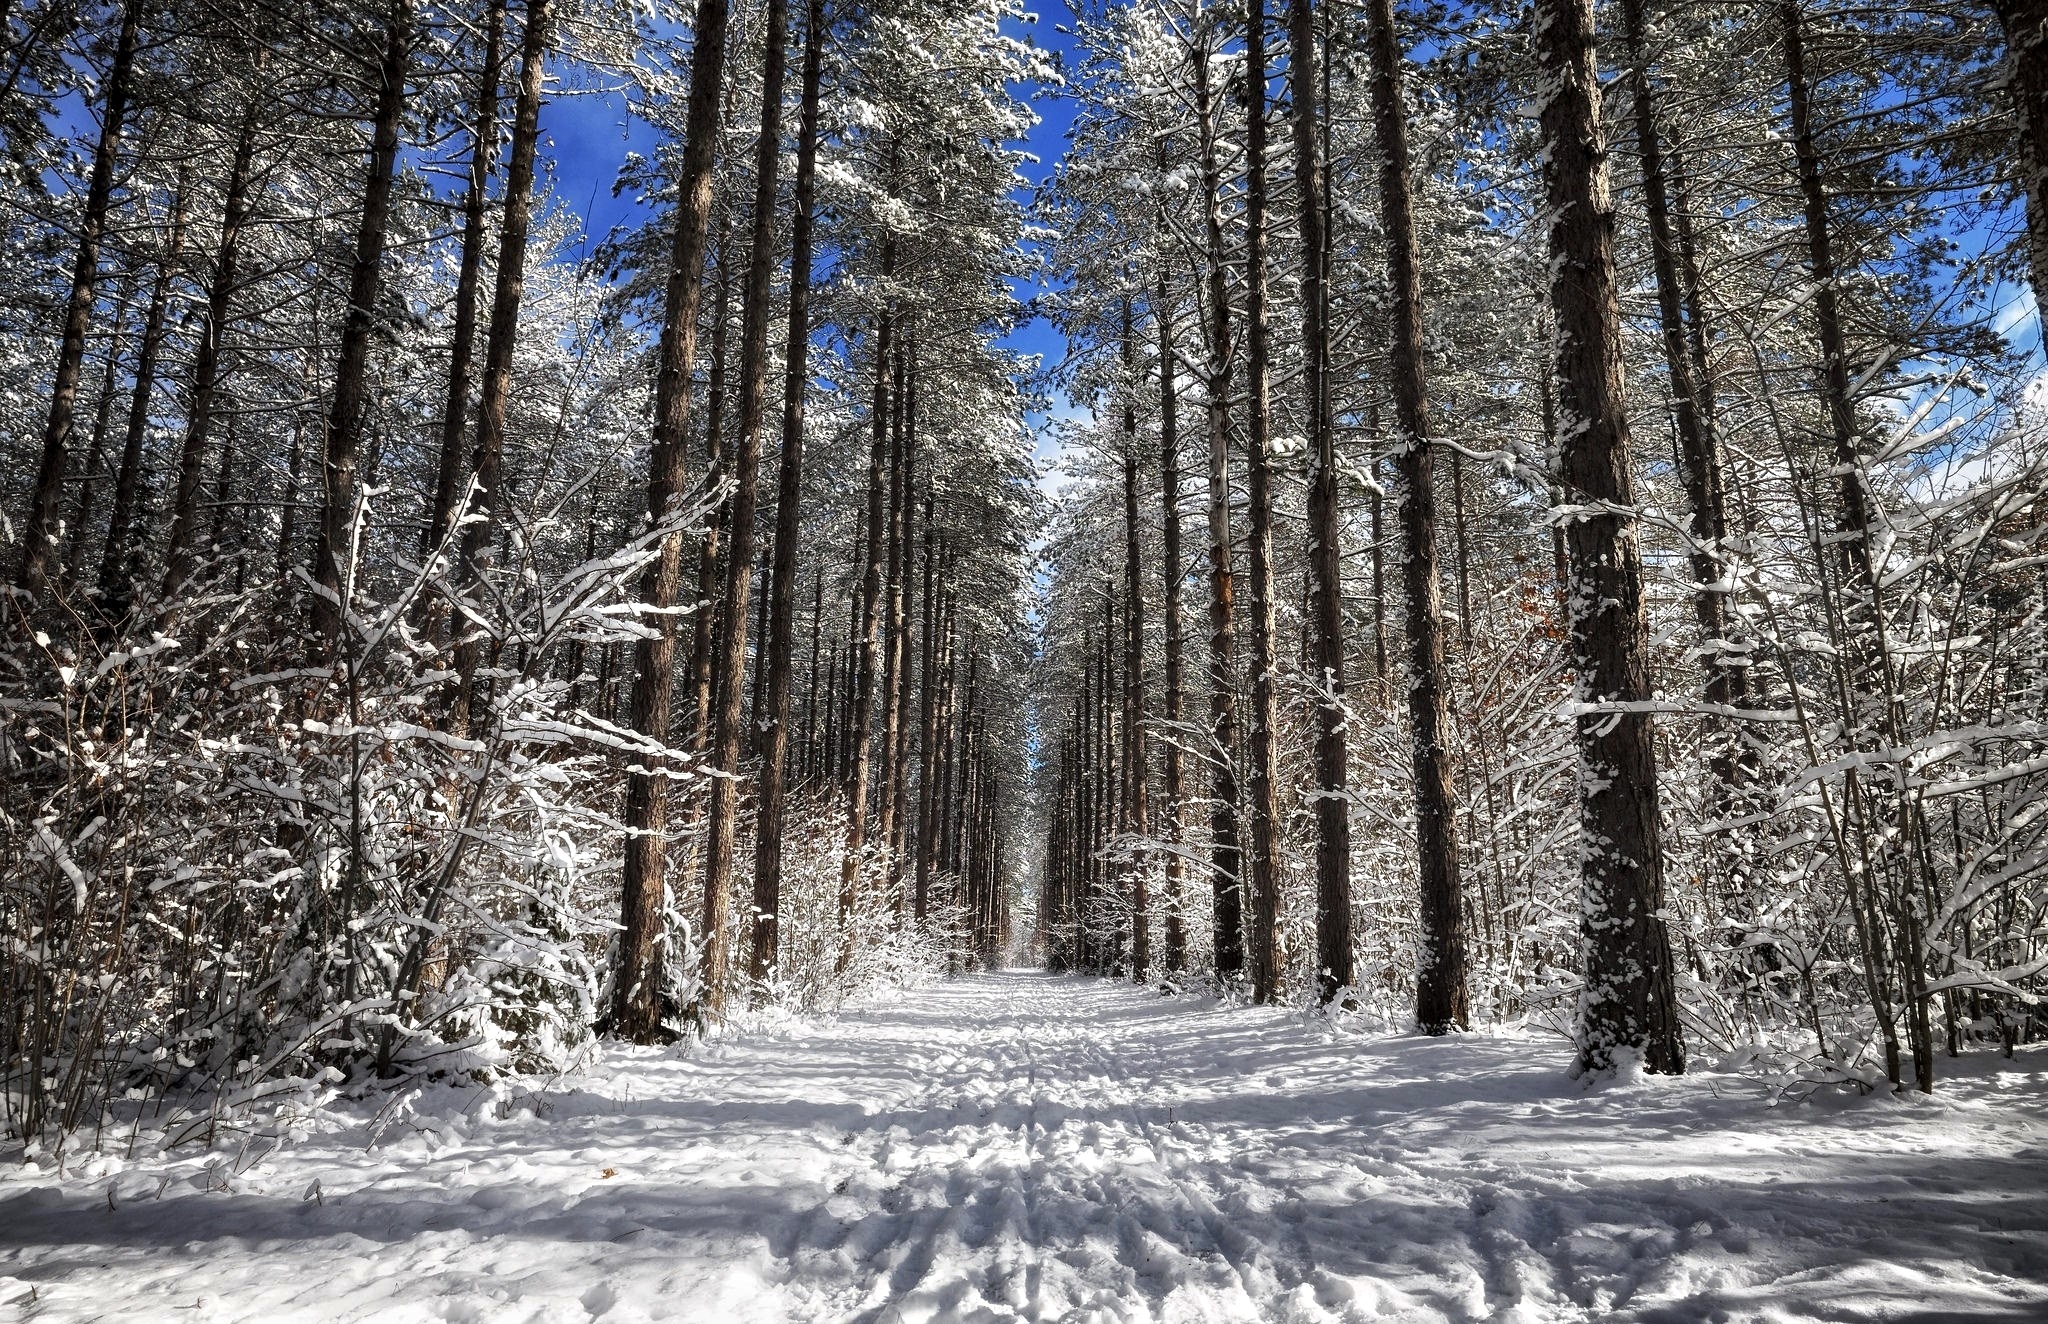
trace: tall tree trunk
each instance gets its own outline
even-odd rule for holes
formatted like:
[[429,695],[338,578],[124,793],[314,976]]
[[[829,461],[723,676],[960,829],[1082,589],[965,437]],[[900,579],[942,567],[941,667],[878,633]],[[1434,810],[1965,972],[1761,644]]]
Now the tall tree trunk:
[[[696,351],[699,304],[712,199],[729,12],[727,0],[699,0],[696,10],[679,204],[659,350],[653,444],[649,459],[648,516],[651,526],[664,526],[678,513],[674,508],[685,487],[691,377]],[[644,754],[628,781],[619,966],[614,977],[613,1032],[628,1040],[645,1043],[663,1040],[663,907],[667,810],[670,787],[667,755]],[[671,738],[676,644],[675,608],[681,597],[683,531],[677,528],[662,537],[659,555],[643,576],[639,595],[657,613],[654,636],[636,642],[630,721],[643,740],[665,750]]]
[[105,81],[99,134],[83,209],[78,222],[78,245],[64,321],[38,473],[33,491],[16,584],[33,595],[45,585],[58,534],[59,507],[85,352],[87,330],[96,299],[100,256],[130,90],[131,74],[138,44],[140,5],[136,0],[124,0],[113,57]]
[[113,326],[102,367],[90,440],[79,464],[79,490],[74,515],[66,528],[65,569],[67,582],[74,585],[84,582],[87,545],[98,491],[100,472],[109,468],[104,446],[110,429],[127,329],[127,320],[135,292],[136,272],[131,269],[125,275],[115,300]]
[[922,926],[926,921],[934,859],[931,839],[938,717],[936,676],[939,663],[937,634],[941,623],[937,614],[934,587],[936,553],[935,496],[928,483],[924,503],[924,543],[921,594],[921,634],[919,680],[918,798],[913,861],[913,917]]
[[123,616],[133,587],[129,567],[133,523],[136,519],[144,443],[163,338],[170,290],[182,260],[189,167],[180,165],[169,218],[167,239],[154,279],[139,346],[108,533],[102,552],[98,577],[99,593],[110,615]]
[[[1121,317],[1123,471],[1125,544],[1124,763],[1123,772],[1128,830],[1141,840],[1150,836],[1146,742],[1145,681],[1143,660],[1145,623],[1140,513],[1140,465],[1137,419],[1137,392],[1140,387],[1131,303],[1124,298]],[[1151,970],[1149,852],[1133,852],[1129,866],[1133,933],[1131,976],[1138,982],[1147,982]]]
[[1183,572],[1180,543],[1177,365],[1173,343],[1172,316],[1163,267],[1159,275],[1154,314],[1159,343],[1160,387],[1160,428],[1162,499],[1162,625],[1164,640],[1164,718],[1169,734],[1164,753],[1164,828],[1171,846],[1166,858],[1165,973],[1176,976],[1186,965],[1186,937],[1183,913],[1183,890],[1185,874],[1182,722],[1184,693],[1183,636],[1180,595]]
[[877,837],[885,861],[884,877],[891,891],[891,905],[900,917],[903,899],[896,886],[900,880],[897,856],[903,745],[904,684],[907,661],[907,581],[910,570],[908,511],[912,498],[912,459],[906,431],[906,336],[896,341],[890,434],[891,479],[888,518],[888,570],[884,604],[884,671],[882,695],[882,752],[878,790]]
[[[508,405],[524,287],[539,118],[553,0],[528,0],[520,53],[520,71],[505,192],[495,287],[488,330],[473,465],[474,495],[462,536],[460,577],[466,586],[477,585],[488,571],[494,527],[507,508],[502,469]],[[476,703],[475,675],[480,657],[479,631],[457,627],[463,639],[456,652],[458,682],[453,727],[459,733],[467,733]]]
[[[822,558],[814,568],[814,591],[810,625],[809,664],[806,673],[803,734],[798,785],[808,785],[820,775],[823,750],[819,725],[818,698],[822,673],[823,579]],[[761,814],[765,823],[766,789],[764,785]],[[788,443],[785,439],[784,463],[788,462]],[[771,720],[773,720],[773,697],[771,692]]]
[[[1880,578],[1871,551],[1875,504],[1860,446],[1848,345],[1842,321],[1827,199],[1811,115],[1811,97],[1799,0],[1783,0],[1779,8],[1787,62],[1788,112],[1802,197],[1809,262],[1815,287],[1814,312],[1823,360],[1821,387],[1829,412],[1838,489],[1842,592],[1840,622],[1846,690],[1845,737],[1856,747],[1899,748],[1906,724],[1900,706],[1901,687],[1892,673]],[[1916,1085],[1925,1093],[1933,1086],[1933,1047],[1920,920],[1909,882],[1888,882],[1885,870],[1859,869],[1846,859],[1843,867],[1861,873],[1861,882],[1851,879],[1852,903],[1873,901],[1866,889],[1883,888],[1891,893],[1884,901],[1895,939],[1893,945]],[[1858,833],[1866,840],[1894,839],[1880,849],[1906,857],[1922,829],[1912,791],[1904,784],[1904,764],[1894,761],[1895,834],[1874,821],[1882,811],[1869,802],[1862,775],[1852,766],[1845,775],[1851,814],[1862,819]],[[1889,997],[1881,980],[1877,1000],[1891,1083],[1900,1084],[1900,1067]],[[1878,943],[1866,955],[1875,964],[1886,944]]]
[[1099,824],[1103,794],[1099,760],[1101,717],[1099,691],[1100,652],[1092,633],[1084,636],[1084,665],[1080,743],[1077,758],[1077,803],[1079,807],[1079,839],[1076,853],[1077,891],[1074,909],[1075,927],[1075,957],[1077,968],[1093,974],[1097,961],[1096,919],[1099,906]]
[[2025,199],[2026,232],[2031,282],[2039,309],[2048,309],[2048,0],[1991,0],[2006,37],[2008,70],[2005,83],[2019,122],[2019,167]]
[[368,400],[368,359],[382,288],[382,272],[412,37],[412,0],[392,0],[386,15],[384,45],[377,71],[378,83],[369,166],[352,263],[349,301],[340,346],[325,446],[322,514],[315,558],[315,581],[323,592],[314,597],[313,615],[319,648],[330,660],[339,648],[353,577],[356,473]]
[[733,859],[738,811],[738,781],[751,582],[755,561],[759,458],[765,417],[769,322],[773,309],[772,279],[776,262],[775,224],[788,18],[788,0],[768,0],[765,17],[760,127],[756,147],[756,183],[748,273],[742,311],[740,426],[734,463],[723,611],[725,622],[719,666],[720,680],[711,766],[723,774],[711,779],[704,876],[702,1010],[707,1019],[721,1018],[729,991],[727,929],[731,920]]
[[[314,385],[316,366],[322,358],[316,332],[312,342],[299,351],[301,374],[301,397],[292,410],[291,443],[277,544],[275,578],[281,582],[287,580],[295,564],[303,466],[305,459],[309,415],[317,419],[316,392]],[[317,292],[314,299],[313,323],[319,325]]]
[[[716,682],[713,663],[723,617],[716,601],[721,582],[721,557],[730,523],[731,503],[721,501],[699,539],[692,646],[687,665],[692,704],[689,751],[701,764],[710,746],[716,698]],[[703,445],[707,487],[716,491],[726,478],[725,436],[728,394],[728,349],[732,296],[731,214],[729,206],[721,215],[716,253],[716,298],[711,321],[711,343],[703,426]],[[690,812],[693,827],[702,800],[693,798]]]
[[1283,970],[1279,928],[1279,821],[1277,747],[1277,653],[1274,590],[1266,258],[1267,150],[1265,28],[1265,0],[1248,0],[1246,20],[1246,336],[1247,400],[1246,429],[1249,519],[1249,580],[1253,643],[1250,731],[1250,878],[1249,966],[1254,998],[1263,1003],[1276,999]]
[[1206,390],[1209,504],[1211,750],[1213,773],[1211,823],[1215,971],[1226,980],[1241,974],[1244,966],[1242,860],[1238,816],[1238,789],[1235,765],[1237,734],[1233,554],[1230,514],[1229,415],[1232,363],[1227,255],[1224,244],[1220,168],[1217,160],[1218,100],[1211,85],[1207,54],[1211,28],[1199,31],[1193,53],[1204,204],[1209,314]]
[[[1629,77],[1646,215],[1648,219],[1660,320],[1684,485],[1689,500],[1694,610],[1705,658],[1704,701],[1716,710],[1742,706],[1746,691],[1746,671],[1730,648],[1730,620],[1722,545],[1727,533],[1724,490],[1716,441],[1702,408],[1685,331],[1677,250],[1649,72],[1643,0],[1623,0],[1621,7],[1631,67]],[[1717,786],[1720,813],[1729,811],[1743,772],[1735,750],[1725,736],[1716,742],[1709,764]],[[1727,727],[1726,718],[1709,718],[1714,727]]]
[[1575,699],[1582,709],[1576,720],[1579,766],[1584,984],[1577,1025],[1579,1068],[1604,1073],[1637,1054],[1650,1072],[1680,1074],[1685,1061],[1676,1003],[1671,947],[1665,920],[1663,865],[1651,720],[1642,708],[1652,697],[1635,494],[1631,471],[1613,243],[1615,221],[1608,187],[1591,0],[1537,0],[1536,47],[1550,90],[1540,110],[1548,207],[1561,446],[1560,477],[1573,516],[1567,533],[1573,575],[1571,641],[1576,667]]
[[474,104],[471,143],[447,385],[442,418],[434,502],[422,547],[422,556],[429,556],[446,541],[458,516],[461,497],[462,446],[469,404],[489,173],[497,157],[496,122],[507,0],[489,0],[485,14],[485,51]]
[[[859,624],[849,663],[855,674],[845,746],[847,765],[847,840],[841,863],[840,918],[843,936],[839,965],[842,971],[851,960],[860,871],[865,848],[874,702],[879,669],[879,634],[884,572],[886,501],[884,486],[889,470],[891,377],[894,355],[893,312],[885,305],[879,314],[874,359],[875,384],[871,412],[871,445],[866,487],[865,548],[859,597]],[[894,275],[894,241],[885,241],[881,267],[885,281]]]
[[1418,1026],[1437,1035],[1468,1024],[1466,935],[1450,755],[1445,744],[1448,726],[1440,579],[1435,522],[1434,468],[1425,369],[1419,246],[1415,224],[1404,102],[1400,90],[1400,55],[1390,0],[1368,0],[1371,93],[1376,132],[1381,146],[1381,194],[1393,304],[1389,320],[1389,375],[1399,436],[1395,465],[1400,487],[1398,515],[1404,547],[1402,566],[1408,650],[1408,700],[1422,914],[1416,1009]]
[[[814,198],[825,19],[824,0],[806,0],[801,96],[791,244],[792,251],[775,536],[769,588],[770,614],[765,651],[760,662],[768,687],[762,746],[754,879],[754,914],[749,955],[749,975],[756,983],[771,979],[775,968],[780,918],[781,846],[785,815],[795,588],[800,540],[805,407],[809,378],[809,306]],[[814,712],[817,679],[819,618],[822,613],[822,566],[815,581],[811,639],[811,693]]]
[[229,323],[230,303],[237,285],[241,237],[251,209],[249,178],[253,160],[257,103],[253,96],[244,111],[225,189],[225,205],[213,273],[209,282],[206,319],[194,360],[187,427],[181,448],[177,483],[168,541],[163,595],[168,598],[182,587],[193,566],[205,456],[223,380],[219,359]]
[[1328,381],[1328,239],[1325,212],[1325,171],[1319,121],[1317,62],[1310,0],[1289,0],[1289,69],[1298,217],[1303,266],[1300,298],[1304,413],[1311,459],[1308,499],[1310,618],[1316,694],[1315,757],[1317,987],[1325,1003],[1355,982],[1351,937],[1350,816],[1345,719],[1345,671],[1339,500],[1333,404]]

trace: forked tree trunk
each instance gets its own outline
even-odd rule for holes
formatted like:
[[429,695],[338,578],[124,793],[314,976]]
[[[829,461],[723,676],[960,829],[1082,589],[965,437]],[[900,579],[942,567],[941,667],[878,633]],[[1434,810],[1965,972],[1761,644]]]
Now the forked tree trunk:
[[1571,561],[1571,643],[1576,667],[1575,698],[1584,709],[1576,718],[1579,770],[1584,984],[1576,1027],[1580,1069],[1606,1073],[1637,1054],[1649,1072],[1680,1074],[1685,1062],[1675,996],[1674,967],[1664,913],[1663,859],[1651,720],[1641,708],[1651,700],[1642,562],[1637,536],[1613,247],[1615,221],[1608,187],[1591,0],[1537,0],[1536,48],[1550,91],[1541,108],[1556,338],[1561,483],[1572,518],[1567,535]]
[[1416,991],[1416,1020],[1425,1033],[1438,1034],[1468,1025],[1467,947],[1448,733],[1440,577],[1435,524],[1434,458],[1427,398],[1418,237],[1416,232],[1404,102],[1400,90],[1400,56],[1390,0],[1367,0],[1372,106],[1381,152],[1381,193],[1392,300],[1389,322],[1389,377],[1399,438],[1395,466],[1400,488],[1398,514],[1402,539],[1408,698],[1422,920]]
[[[653,445],[649,458],[648,519],[654,527],[668,524],[685,489],[687,440],[702,277],[712,200],[728,19],[728,0],[699,0],[696,9],[679,203],[658,358]],[[637,1043],[657,1042],[668,1035],[662,1023],[665,851],[669,789],[667,755],[643,753],[628,783],[619,965],[614,975],[613,1033]],[[653,636],[636,642],[631,725],[651,746],[665,749],[671,737],[676,644],[675,608],[681,597],[683,529],[674,529],[663,535],[658,556],[640,581],[640,599],[657,611]]]

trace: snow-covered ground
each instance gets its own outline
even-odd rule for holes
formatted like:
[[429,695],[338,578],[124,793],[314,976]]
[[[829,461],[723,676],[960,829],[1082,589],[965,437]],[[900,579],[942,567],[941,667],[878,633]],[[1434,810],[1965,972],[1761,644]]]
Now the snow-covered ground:
[[1014,972],[939,984],[826,1022],[755,1031],[691,1053],[611,1049],[589,1073],[536,1095],[503,1088],[423,1095],[370,1140],[367,1114],[333,1113],[280,1152],[220,1140],[211,1154],[0,1172],[0,1315],[34,1319],[873,1321],[2048,1320],[2048,1055],[1977,1059],[1934,1100],[1825,1099],[1774,1108],[1741,1078],[1709,1073],[1585,1089],[1566,1078],[1564,1045],[1528,1038],[1342,1040],[1283,1011],[1219,1008],[1096,981]]

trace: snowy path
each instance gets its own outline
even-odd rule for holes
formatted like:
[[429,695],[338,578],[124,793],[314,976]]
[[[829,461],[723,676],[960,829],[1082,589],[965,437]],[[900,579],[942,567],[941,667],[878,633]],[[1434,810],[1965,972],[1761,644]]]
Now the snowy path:
[[51,1173],[0,1172],[0,1320],[195,1319],[846,1321],[1849,1320],[2048,1320],[2048,1054],[1992,1063],[1935,1101],[1835,1101],[1771,1110],[1735,1077],[1707,1075],[1583,1091],[1565,1079],[1563,1046],[1524,1039],[1335,1041],[1278,1011],[1221,1010],[1095,981],[1011,973],[942,984],[839,1019],[680,1054],[616,1050],[589,1076],[502,1121],[453,1090],[367,1140],[363,1119],[331,1123],[272,1157],[199,1156]]

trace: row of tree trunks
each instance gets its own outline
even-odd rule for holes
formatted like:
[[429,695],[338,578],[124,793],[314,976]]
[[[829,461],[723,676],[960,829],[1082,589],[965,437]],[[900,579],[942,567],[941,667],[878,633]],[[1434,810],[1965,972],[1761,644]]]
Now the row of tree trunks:
[[1183,575],[1180,540],[1177,361],[1174,348],[1172,306],[1163,269],[1158,278],[1154,315],[1158,344],[1160,403],[1159,433],[1162,507],[1162,610],[1165,730],[1163,830],[1166,838],[1164,972],[1170,979],[1184,970],[1187,953],[1182,911],[1185,880],[1184,753],[1182,729],[1185,682],[1180,591]]
[[422,556],[433,556],[448,539],[458,517],[461,497],[462,444],[467,427],[489,176],[497,156],[496,123],[507,0],[489,0],[484,17],[484,57],[478,76],[470,135],[471,143],[448,372],[433,504],[422,547]]
[[1434,468],[1426,385],[1420,266],[1404,106],[1399,87],[1400,56],[1390,0],[1367,0],[1372,105],[1381,152],[1381,199],[1392,299],[1389,317],[1388,375],[1395,409],[1397,474],[1408,658],[1407,683],[1422,921],[1416,992],[1416,1020],[1426,1033],[1438,1034],[1468,1025],[1465,929],[1450,757],[1435,503]]
[[766,406],[768,328],[776,253],[775,226],[788,17],[788,0],[768,0],[765,18],[761,121],[756,150],[756,182],[748,272],[742,303],[741,386],[740,424],[733,467],[718,668],[720,679],[710,763],[715,775],[711,778],[704,864],[701,1014],[709,1022],[722,1018],[730,988],[727,934],[731,911],[744,693],[742,683],[748,634],[751,582],[756,554],[757,477]]
[[[873,714],[880,667],[880,620],[883,588],[887,499],[883,484],[889,481],[891,376],[895,320],[886,304],[878,313],[873,361],[874,381],[865,524],[865,546],[860,584],[852,710],[846,722],[851,744],[847,756],[847,836],[841,862],[840,922],[845,936],[839,956],[842,969],[853,956],[853,923],[858,901],[858,888],[867,836],[867,811],[873,742]],[[894,275],[895,245],[887,241],[880,268],[885,282]]]
[[135,586],[134,536],[145,439],[165,331],[170,290],[183,255],[189,168],[181,165],[168,219],[168,236],[153,280],[138,350],[109,527],[102,551],[98,575],[99,594],[110,616],[124,616]]
[[[1727,534],[1724,487],[1718,450],[1688,342],[1676,238],[1650,73],[1643,0],[1624,0],[1621,6],[1645,213],[1648,224],[1673,419],[1690,510],[1690,565],[1696,584],[1693,597],[1705,666],[1703,697],[1711,712],[1739,708],[1745,700],[1747,667],[1732,641],[1724,545]],[[1745,771],[1735,743],[1723,736],[1708,758],[1718,797],[1717,813],[1726,815],[1734,805]],[[1731,726],[1724,717],[1714,724],[1727,731]]]
[[[749,976],[757,983],[771,978],[776,962],[780,907],[781,844],[786,803],[795,584],[799,549],[805,407],[809,373],[809,289],[811,278],[813,211],[818,140],[824,13],[823,0],[807,0],[795,193],[792,217],[790,294],[787,314],[786,359],[774,550],[769,588],[770,616],[762,665],[768,685],[762,737],[761,770],[754,880],[754,920],[749,955]],[[810,673],[813,679],[811,712],[815,712],[819,622],[822,615],[822,566],[814,591]]]
[[140,4],[130,0],[123,4],[114,53],[104,83],[99,136],[78,231],[79,237],[72,282],[67,302],[39,469],[32,495],[22,557],[15,583],[32,594],[44,587],[59,533],[58,512],[76,410],[76,397],[84,363],[86,335],[97,296],[100,260],[140,32]]
[[1246,437],[1249,517],[1248,564],[1252,678],[1249,730],[1249,873],[1247,963],[1254,1000],[1268,1003],[1277,997],[1283,966],[1279,927],[1279,804],[1277,739],[1278,707],[1278,667],[1274,593],[1274,548],[1266,252],[1267,210],[1266,17],[1263,0],[1250,0],[1245,28],[1247,99],[1245,221]]
[[354,565],[356,478],[368,410],[368,364],[382,288],[382,275],[415,19],[411,0],[393,0],[386,11],[382,50],[375,71],[377,94],[373,112],[370,160],[351,270],[349,298],[337,360],[323,462],[324,489],[314,572],[319,591],[314,601],[315,634],[330,661],[340,652]]
[[253,97],[242,113],[225,192],[225,204],[213,270],[209,278],[205,321],[195,357],[186,430],[181,449],[169,536],[163,597],[168,598],[182,587],[192,568],[205,456],[222,383],[221,352],[229,324],[230,303],[237,283],[242,235],[251,210],[250,177],[254,154],[257,104]]
[[1290,46],[1289,78],[1302,274],[1300,301],[1304,410],[1311,462],[1308,498],[1310,629],[1314,642],[1312,679],[1316,695],[1315,773],[1317,978],[1319,998],[1326,1003],[1354,983],[1351,931],[1348,748],[1345,727],[1346,672],[1335,417],[1328,379],[1327,205],[1315,38],[1309,0],[1290,0],[1288,11]]
[[[665,855],[676,643],[676,609],[681,598],[683,529],[664,532],[657,557],[642,577],[639,596],[655,614],[653,636],[636,643],[631,719],[645,746],[629,779],[619,959],[615,975],[611,1032],[634,1042],[656,1043],[668,1035],[663,1019],[663,973]],[[701,0],[696,8],[679,204],[659,349],[653,444],[649,462],[648,519],[651,527],[662,528],[672,520],[686,487],[686,454],[701,286],[709,226],[729,12],[726,0]]]
[[[1832,428],[1832,471],[1838,478],[1836,515],[1840,586],[1835,609],[1841,707],[1851,741],[1865,748],[1898,748],[1905,725],[1890,650],[1880,574],[1872,549],[1876,501],[1859,443],[1861,431],[1852,390],[1853,370],[1837,290],[1831,219],[1814,124],[1802,18],[1798,0],[1784,0],[1777,9],[1787,69],[1788,118],[1801,197],[1821,361],[1820,384]],[[1896,1088],[1902,1079],[1895,1019],[1903,1013],[1917,1088],[1927,1093],[1933,1088],[1933,1039],[1915,872],[1916,839],[1923,830],[1915,794],[1905,783],[1904,764],[1896,763],[1889,805],[1883,805],[1854,767],[1844,772],[1845,810],[1860,843],[1891,839],[1874,868],[1867,844],[1860,859],[1841,859],[1863,947],[1864,965],[1886,1053],[1888,1078]]]
[[[1145,617],[1140,512],[1140,466],[1137,413],[1138,380],[1134,320],[1129,298],[1122,303],[1120,345],[1123,375],[1120,385],[1125,548],[1123,593],[1125,605],[1123,680],[1124,755],[1122,769],[1124,816],[1123,830],[1137,841],[1149,838],[1151,830],[1148,792],[1144,652]],[[1141,982],[1149,979],[1152,961],[1150,934],[1149,858],[1142,852],[1133,851],[1128,866],[1132,923],[1130,966],[1132,977]]]
[[[494,525],[508,509],[502,467],[513,366],[524,287],[540,110],[553,0],[529,0],[521,44],[520,71],[491,316],[488,329],[473,465],[475,497],[467,512],[472,517],[462,532],[461,583],[474,586],[488,569]],[[475,676],[481,657],[481,641],[476,630],[457,628],[462,640],[455,655],[458,684],[452,725],[458,733],[467,733],[477,698]]]
[[1206,754],[1212,767],[1211,878],[1213,893],[1213,964],[1219,979],[1235,979],[1244,969],[1242,861],[1236,752],[1237,748],[1235,590],[1231,549],[1229,412],[1233,373],[1229,287],[1229,253],[1225,243],[1219,142],[1222,107],[1211,77],[1208,54],[1218,32],[1214,20],[1206,20],[1192,48],[1205,238],[1208,317],[1205,375],[1210,579],[1210,743]]

